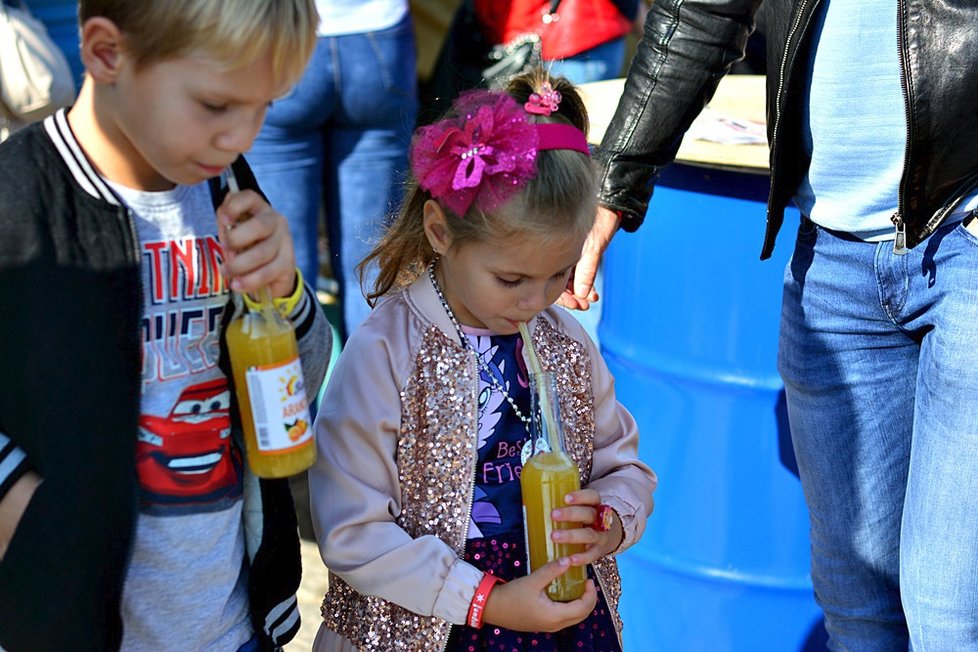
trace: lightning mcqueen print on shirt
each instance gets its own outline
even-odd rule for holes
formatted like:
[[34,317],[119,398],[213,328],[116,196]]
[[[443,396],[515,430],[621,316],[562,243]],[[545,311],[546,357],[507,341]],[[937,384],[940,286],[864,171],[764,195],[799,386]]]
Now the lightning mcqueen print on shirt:
[[242,453],[232,439],[229,411],[231,393],[224,377],[185,388],[166,417],[141,415],[137,448],[137,470],[142,488],[141,507],[146,511],[205,511],[222,508],[226,501],[238,498],[242,492]]

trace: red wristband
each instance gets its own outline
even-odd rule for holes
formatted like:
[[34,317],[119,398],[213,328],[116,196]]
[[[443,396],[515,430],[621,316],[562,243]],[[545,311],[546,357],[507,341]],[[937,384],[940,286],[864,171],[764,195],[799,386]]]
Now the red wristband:
[[496,583],[502,582],[501,579],[488,573],[485,573],[477,588],[470,605],[466,620],[467,625],[477,629],[481,628],[482,624],[484,609],[490,594]]

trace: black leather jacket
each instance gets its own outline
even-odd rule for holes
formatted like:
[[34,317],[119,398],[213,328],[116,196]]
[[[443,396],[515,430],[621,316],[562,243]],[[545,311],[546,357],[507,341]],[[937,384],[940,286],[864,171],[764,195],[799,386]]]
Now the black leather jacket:
[[[635,54],[621,100],[601,146],[600,204],[623,212],[622,229],[634,232],[643,220],[656,179],[676,155],[683,133],[713,94],[722,76],[742,55],[760,0],[656,0],[650,9],[644,35]],[[973,46],[978,27],[978,4],[949,0],[898,0],[893,4],[900,17],[898,30],[904,95],[908,114],[907,148],[897,210],[893,218],[897,234],[905,230],[907,247],[913,247],[933,232],[953,205],[978,182],[978,50]],[[767,117],[770,148],[771,185],[762,258],[770,257],[785,209],[810,165],[801,140],[801,102],[813,14],[823,0],[766,0],[765,5],[767,25]]]

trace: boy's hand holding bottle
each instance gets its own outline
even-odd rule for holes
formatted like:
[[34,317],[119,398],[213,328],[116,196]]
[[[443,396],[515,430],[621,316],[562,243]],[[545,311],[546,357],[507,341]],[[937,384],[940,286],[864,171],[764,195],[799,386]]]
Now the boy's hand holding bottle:
[[226,258],[223,271],[231,289],[244,295],[247,309],[229,324],[225,335],[233,373],[248,463],[255,475],[265,478],[282,478],[305,470],[314,462],[316,453],[312,435],[308,400],[295,333],[285,314],[292,308],[276,307],[272,297],[289,297],[285,303],[296,301],[303,291],[295,268],[293,247],[285,219],[254,191],[239,191],[233,172],[229,167],[226,177],[230,190],[216,213]]
[[220,241],[224,251],[223,273],[230,283],[230,289],[237,292],[254,294],[264,287],[268,287],[275,298],[289,296],[295,291],[297,282],[294,250],[286,219],[272,208],[259,194],[250,189],[237,192],[229,192],[217,211]]

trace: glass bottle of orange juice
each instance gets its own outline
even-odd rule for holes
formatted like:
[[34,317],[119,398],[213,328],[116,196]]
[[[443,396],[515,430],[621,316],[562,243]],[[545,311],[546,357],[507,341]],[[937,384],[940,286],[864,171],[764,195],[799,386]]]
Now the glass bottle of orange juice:
[[[568,522],[555,522],[551,517],[552,510],[565,506],[564,498],[569,492],[580,490],[580,480],[578,467],[565,451],[557,397],[555,375],[551,372],[531,373],[531,406],[532,418],[531,439],[528,445],[529,456],[524,461],[520,479],[521,483],[525,530],[530,573],[551,561],[584,551],[585,545],[552,542],[551,533],[556,529],[570,529],[581,525]],[[571,566],[566,572],[554,580],[547,588],[547,594],[554,601],[566,602],[582,597],[586,581],[586,571],[584,566]]]
[[268,287],[259,291],[259,301],[245,300],[246,310],[227,326],[226,336],[242,425],[244,430],[246,454],[251,469],[258,477],[279,478],[296,474],[311,466],[316,458],[309,408],[295,334],[291,323],[274,307]]

